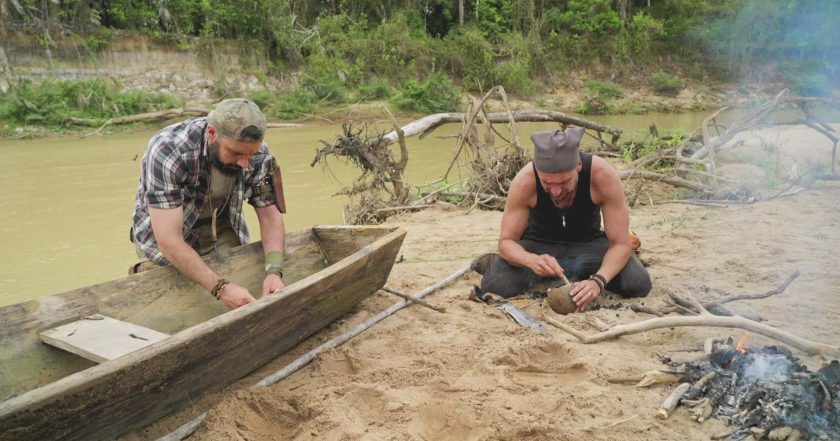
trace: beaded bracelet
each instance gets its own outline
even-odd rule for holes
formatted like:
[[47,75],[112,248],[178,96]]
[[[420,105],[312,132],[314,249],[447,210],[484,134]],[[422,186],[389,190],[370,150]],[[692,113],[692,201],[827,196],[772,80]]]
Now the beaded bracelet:
[[594,280],[599,285],[600,291],[604,291],[606,283],[606,279],[601,275],[597,273],[594,274],[592,274],[589,278],[590,280]]
[[231,283],[228,279],[220,278],[210,292],[217,300],[220,299],[221,292],[224,288],[226,286]]

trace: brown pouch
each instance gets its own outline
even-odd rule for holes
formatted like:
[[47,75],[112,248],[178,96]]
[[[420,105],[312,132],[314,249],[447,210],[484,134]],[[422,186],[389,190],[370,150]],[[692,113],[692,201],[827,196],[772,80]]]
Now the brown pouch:
[[280,213],[286,213],[286,208],[282,181],[281,170],[279,166],[274,158],[272,158],[274,167],[273,173],[271,174],[272,188],[274,194],[275,204]]

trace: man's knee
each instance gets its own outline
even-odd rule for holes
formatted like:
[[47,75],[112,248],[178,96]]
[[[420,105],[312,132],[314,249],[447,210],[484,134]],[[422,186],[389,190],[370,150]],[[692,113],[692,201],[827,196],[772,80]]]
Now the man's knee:
[[608,286],[607,289],[615,288],[615,293],[627,298],[637,298],[646,297],[650,292],[652,288],[652,282],[649,273],[636,256],[631,256],[626,266],[615,280],[617,286]]
[[645,297],[649,294],[652,289],[652,283],[650,277],[645,272],[645,276],[633,281],[625,292],[625,297],[630,298],[641,298]]
[[527,276],[524,272],[524,268],[515,268],[510,265],[500,257],[497,257],[485,272],[481,284],[481,293],[493,293],[506,298],[514,296],[524,291],[527,287]]

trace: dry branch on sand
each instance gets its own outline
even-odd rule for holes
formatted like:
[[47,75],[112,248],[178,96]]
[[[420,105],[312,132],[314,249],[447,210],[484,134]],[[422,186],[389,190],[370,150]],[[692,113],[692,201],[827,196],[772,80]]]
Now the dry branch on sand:
[[572,335],[585,344],[590,344],[613,339],[626,335],[634,334],[656,329],[679,327],[713,327],[736,328],[753,332],[782,342],[790,346],[812,355],[828,355],[834,357],[840,357],[840,347],[814,342],[766,325],[738,316],[717,316],[712,314],[699,302],[689,295],[685,298],[699,314],[695,316],[665,316],[634,323],[614,326],[604,331],[591,335],[587,335],[564,323],[548,315],[547,311],[543,311],[543,319],[548,323]]

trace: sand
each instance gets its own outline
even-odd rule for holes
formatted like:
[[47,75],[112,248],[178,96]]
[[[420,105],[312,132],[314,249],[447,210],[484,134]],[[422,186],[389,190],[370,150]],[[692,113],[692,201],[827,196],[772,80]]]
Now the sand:
[[[645,388],[607,382],[610,377],[636,375],[662,367],[660,355],[686,361],[700,356],[705,338],[740,337],[741,330],[712,328],[663,328],[587,346],[552,326],[544,336],[517,325],[496,307],[470,302],[466,295],[481,277],[473,272],[425,299],[446,309],[445,314],[415,305],[404,309],[272,387],[258,388],[251,386],[300,355],[400,300],[381,291],[360,304],[356,311],[226,390],[194,401],[193,406],[125,439],[133,441],[157,439],[205,410],[209,415],[191,440],[443,440],[708,440],[711,435],[728,431],[723,423],[713,420],[699,425],[680,408],[667,421],[654,418],[658,406],[675,386],[662,385]],[[642,240],[642,255],[655,285],[644,305],[662,307],[668,290],[710,301],[723,295],[714,289],[732,293],[761,293],[774,289],[796,270],[802,273],[783,293],[766,299],[729,303],[731,311],[757,314],[767,320],[763,323],[815,341],[840,346],[836,325],[840,319],[839,276],[836,269],[840,260],[840,182],[820,182],[810,189],[768,201],[719,208],[670,203],[633,208],[631,224]],[[501,213],[437,208],[389,219],[409,231],[401,252],[404,260],[396,264],[386,286],[406,292],[416,292],[467,265],[474,256],[495,250]],[[725,173],[759,183],[776,179],[765,170],[785,170],[793,157],[798,157],[800,173],[813,164],[829,164],[831,144],[811,130],[799,127],[746,133],[737,139],[745,142],[722,153],[722,160],[747,160],[754,165],[721,166]],[[599,309],[561,318],[584,332],[594,333],[593,318],[612,325],[652,318],[629,310],[629,302],[606,293],[598,301]],[[762,336],[750,336],[746,346],[774,344]],[[813,369],[820,365],[821,359],[795,351]],[[539,302],[523,308],[538,316]],[[768,149],[768,139],[779,147]]]

